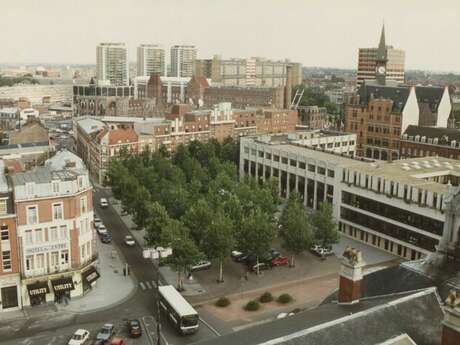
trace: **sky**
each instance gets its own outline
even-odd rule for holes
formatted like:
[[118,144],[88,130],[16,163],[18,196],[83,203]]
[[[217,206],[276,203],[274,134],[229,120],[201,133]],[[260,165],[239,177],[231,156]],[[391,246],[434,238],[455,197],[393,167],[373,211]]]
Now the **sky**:
[[460,0],[379,0],[176,0],[1,0],[0,39],[0,63],[32,63],[95,64],[96,46],[99,42],[125,42],[129,48],[129,60],[135,61],[136,46],[142,43],[162,44],[168,49],[173,44],[195,44],[198,49],[198,58],[210,58],[216,53],[225,58],[258,56],[276,59],[288,58],[292,61],[300,62],[305,66],[356,68],[358,48],[377,46],[383,21],[386,28],[387,43],[406,51],[406,69],[419,69],[439,71],[460,71],[460,45],[458,39],[460,31]]

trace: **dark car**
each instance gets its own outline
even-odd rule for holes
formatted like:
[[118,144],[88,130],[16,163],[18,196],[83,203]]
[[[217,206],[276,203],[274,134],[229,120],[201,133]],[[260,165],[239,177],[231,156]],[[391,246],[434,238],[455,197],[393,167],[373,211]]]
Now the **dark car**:
[[112,242],[112,235],[110,233],[106,233],[106,234],[101,235],[101,241],[102,243],[106,243],[107,244]]
[[127,321],[127,325],[129,334],[131,337],[140,337],[142,334],[142,329],[139,320],[135,319]]

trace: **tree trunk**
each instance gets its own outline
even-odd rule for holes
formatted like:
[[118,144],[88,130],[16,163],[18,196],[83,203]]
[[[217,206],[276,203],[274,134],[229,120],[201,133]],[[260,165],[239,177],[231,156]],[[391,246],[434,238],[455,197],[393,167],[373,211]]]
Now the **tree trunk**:
[[293,254],[292,253],[291,258],[290,267],[295,267],[295,255]]
[[257,267],[256,265],[257,269],[257,275],[261,274],[260,273],[259,263],[259,259],[257,255],[257,260],[256,261]]
[[220,266],[219,271],[219,276],[218,281],[219,283],[223,283],[224,279],[223,281],[223,260],[221,259],[219,263]]

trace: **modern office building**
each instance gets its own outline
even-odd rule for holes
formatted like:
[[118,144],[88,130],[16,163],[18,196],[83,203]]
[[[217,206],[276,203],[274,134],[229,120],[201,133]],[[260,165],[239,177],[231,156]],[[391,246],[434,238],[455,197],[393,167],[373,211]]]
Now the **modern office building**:
[[173,77],[192,77],[193,73],[194,63],[196,59],[197,55],[197,48],[193,45],[175,45],[170,48],[170,69],[171,67],[170,76]]
[[445,226],[454,228],[453,242],[458,243],[460,216],[449,214],[447,204],[460,190],[460,166],[457,160],[438,157],[415,158],[390,162],[372,161],[365,158],[351,157],[355,150],[356,134],[318,132],[323,134],[318,144],[306,143],[298,138],[299,134],[267,135],[242,138],[240,148],[240,176],[249,175],[262,180],[276,177],[279,183],[281,197],[287,197],[294,191],[299,193],[304,203],[308,208],[317,209],[321,202],[328,201],[333,205],[334,216],[338,222],[341,234],[406,259],[418,259],[435,252],[441,240]]
[[165,52],[164,48],[160,45],[150,44],[141,44],[137,49],[137,76],[149,76],[154,73],[159,74],[161,76],[166,76],[166,72]]
[[124,43],[100,43],[96,49],[96,76],[98,84],[107,84],[119,86],[128,85],[129,83],[129,70],[128,49]]
[[[365,80],[376,81],[376,72],[383,74],[386,74],[386,78],[389,80],[395,81],[399,83],[404,83],[405,79],[405,51],[398,49],[396,49],[391,46],[386,45],[385,33],[385,29],[383,26],[378,48],[360,48],[359,53],[357,75],[357,83],[360,87]],[[385,65],[381,64],[385,61]]]
[[287,66],[291,66],[292,72],[292,86],[302,84],[302,65],[299,63],[294,63],[287,60],[271,60],[263,58],[243,58],[223,59],[217,55],[210,59],[201,59],[195,61],[195,75],[205,77],[216,83],[226,86],[253,87],[256,86],[273,87],[277,87],[286,85],[287,79]]

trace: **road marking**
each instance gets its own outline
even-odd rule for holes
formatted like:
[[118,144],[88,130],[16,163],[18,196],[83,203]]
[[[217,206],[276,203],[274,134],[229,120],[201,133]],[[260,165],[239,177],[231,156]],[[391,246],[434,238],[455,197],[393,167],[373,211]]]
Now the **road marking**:
[[146,281],[145,284],[147,285],[148,289],[152,289],[152,287],[148,281]]
[[145,290],[146,288],[143,282],[140,282],[139,285],[141,286],[142,290]]
[[221,334],[213,327],[207,322],[203,319],[200,316],[199,320],[214,333],[218,336],[221,336]]

